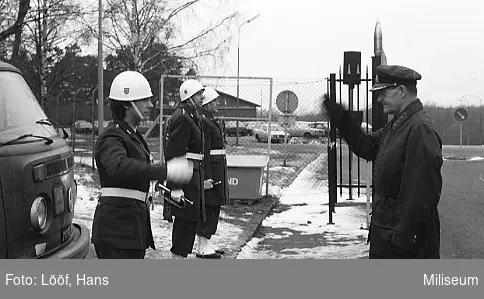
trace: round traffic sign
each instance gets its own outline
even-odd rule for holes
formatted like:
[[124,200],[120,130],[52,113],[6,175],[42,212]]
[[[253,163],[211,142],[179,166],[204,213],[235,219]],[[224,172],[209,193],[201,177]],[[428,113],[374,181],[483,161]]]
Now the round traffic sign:
[[466,120],[468,116],[468,112],[463,108],[459,108],[454,111],[454,119],[457,121],[462,122]]
[[276,105],[279,110],[284,113],[292,113],[297,109],[298,105],[298,99],[295,93],[289,90],[285,90],[281,92],[277,95],[276,101]]

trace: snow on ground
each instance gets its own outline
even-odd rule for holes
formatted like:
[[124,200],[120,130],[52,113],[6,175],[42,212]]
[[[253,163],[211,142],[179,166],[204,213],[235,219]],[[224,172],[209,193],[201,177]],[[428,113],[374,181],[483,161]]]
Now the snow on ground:
[[[361,208],[364,204],[337,207],[333,217],[333,225],[328,225],[328,191],[327,180],[317,180],[318,168],[326,164],[322,162],[326,156],[322,155],[306,167],[288,188],[284,190],[284,194],[280,199],[280,205],[288,205],[289,209],[272,215],[264,219],[262,226],[267,227],[269,232],[276,231],[280,234],[271,233],[264,235],[266,239],[278,239],[291,238],[294,231],[301,235],[307,235],[309,243],[316,238],[325,238],[325,246],[309,246],[301,248],[289,248],[276,252],[270,249],[266,250],[258,245],[265,240],[264,238],[253,238],[241,251],[237,259],[268,259],[289,258],[293,259],[302,258],[321,258],[348,259],[365,257],[369,246],[365,242],[367,231],[359,227],[366,227],[366,208]],[[367,201],[366,194],[351,201],[353,203],[363,203]],[[347,191],[338,200],[338,202],[346,201],[348,195]],[[275,228],[279,230],[270,230]]]
[[[294,258],[358,258],[366,255],[368,245],[361,240],[366,237],[367,231],[360,229],[360,225],[366,227],[365,210],[354,206],[345,206],[337,207],[333,217],[334,225],[328,225],[328,193],[327,181],[317,179],[318,170],[324,163],[325,155],[322,155],[304,169],[289,187],[278,186],[278,181],[271,181],[269,187],[269,194],[280,197],[280,204],[290,206],[288,210],[273,214],[263,221],[262,226],[282,229],[281,234],[267,234],[266,238],[278,239],[289,238],[295,231],[314,239],[323,235],[327,243],[323,246],[307,246],[307,248],[291,248],[278,253],[258,250],[257,246],[262,239],[253,238],[243,249],[237,258],[255,259]],[[83,223],[90,229],[99,194],[99,188],[92,186],[92,174],[86,173],[75,174],[75,178],[78,183],[78,194],[75,209],[75,222]],[[151,213],[151,220],[154,239],[157,250],[148,249],[146,258],[169,258],[169,249],[171,245],[171,239],[172,223],[162,220],[163,207],[157,203]],[[222,210],[219,226],[217,233],[213,238],[213,243],[220,248],[237,249],[237,239],[243,232],[241,228],[229,223],[231,219]],[[270,169],[284,175],[293,173],[296,169],[289,167],[275,167]],[[91,157],[76,157],[74,162],[91,165]],[[367,200],[364,195],[351,201],[363,203]],[[345,192],[338,202],[344,201],[349,196]],[[265,184],[262,189],[265,194]],[[290,255],[284,254],[290,250]]]
[[[75,178],[78,184],[77,191],[77,198],[75,208],[74,222],[84,224],[92,231],[92,221],[100,192],[99,188],[91,186],[87,183],[93,182],[92,174],[88,173],[75,174]],[[151,220],[154,239],[157,250],[155,251],[148,249],[146,254],[146,258],[170,258],[169,249],[171,245],[171,239],[172,223],[163,220],[163,205],[157,204],[151,212]],[[228,250],[236,250],[238,245],[236,241],[244,231],[239,227],[227,222],[231,218],[221,211],[220,220],[217,232],[212,238],[212,243],[221,248]],[[247,215],[247,218],[237,219],[244,221],[249,221],[250,215]]]
[[469,159],[467,160],[469,161],[484,161],[484,157],[483,157],[475,156],[477,157],[473,157]]

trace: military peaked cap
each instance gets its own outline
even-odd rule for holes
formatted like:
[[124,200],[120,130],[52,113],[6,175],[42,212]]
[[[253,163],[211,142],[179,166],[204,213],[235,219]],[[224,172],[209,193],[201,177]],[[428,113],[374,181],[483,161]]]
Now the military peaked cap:
[[397,65],[389,65],[385,66],[376,66],[376,82],[371,89],[371,91],[375,91],[382,90],[386,88],[401,85],[416,85],[417,81],[421,79],[421,75],[417,72],[409,68]]

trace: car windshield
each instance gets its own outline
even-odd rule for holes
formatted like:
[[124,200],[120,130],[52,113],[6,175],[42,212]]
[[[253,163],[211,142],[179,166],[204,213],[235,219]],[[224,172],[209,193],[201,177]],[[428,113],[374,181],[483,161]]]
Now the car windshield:
[[34,124],[37,120],[46,119],[47,117],[33,94],[25,81],[21,75],[17,73],[8,71],[2,71],[0,74],[0,133],[11,129]]

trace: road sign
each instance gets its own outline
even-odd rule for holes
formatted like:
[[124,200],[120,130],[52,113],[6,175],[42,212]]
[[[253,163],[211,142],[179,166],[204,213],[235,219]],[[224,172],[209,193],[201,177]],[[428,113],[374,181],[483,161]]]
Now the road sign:
[[280,115],[278,118],[278,123],[283,127],[290,127],[294,125],[295,123],[295,115],[289,114],[283,114],[285,115]]
[[468,116],[468,112],[463,108],[457,108],[454,112],[454,119],[457,121],[462,122],[466,120]]
[[285,90],[281,92],[277,95],[276,101],[276,105],[279,110],[283,113],[287,114],[292,113],[297,109],[298,105],[298,99],[295,93],[289,90]]

